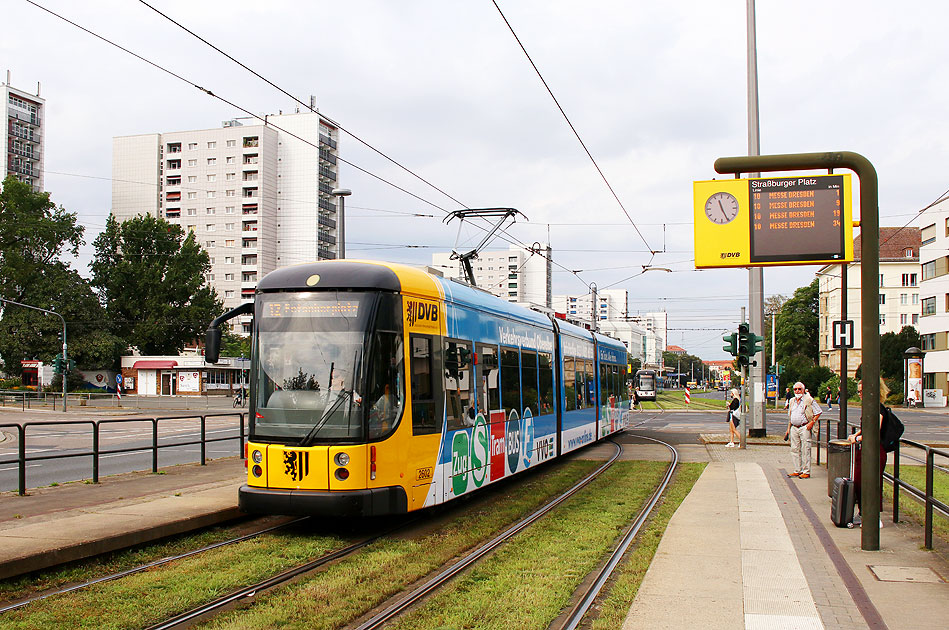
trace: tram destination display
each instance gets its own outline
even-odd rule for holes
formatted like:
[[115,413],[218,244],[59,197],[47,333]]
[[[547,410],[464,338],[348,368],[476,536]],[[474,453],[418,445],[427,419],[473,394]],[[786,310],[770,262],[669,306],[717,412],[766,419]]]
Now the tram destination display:
[[853,229],[849,174],[693,181],[695,268],[707,268],[839,263],[853,261]]
[[751,263],[817,260],[843,260],[845,255],[843,221],[843,176],[773,178],[748,180],[752,212],[750,251]]

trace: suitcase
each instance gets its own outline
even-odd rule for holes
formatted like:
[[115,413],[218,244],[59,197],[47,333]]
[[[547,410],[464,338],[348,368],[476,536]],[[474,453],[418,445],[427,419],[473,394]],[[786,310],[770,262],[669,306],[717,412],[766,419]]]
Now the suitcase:
[[855,449],[851,446],[851,457],[850,478],[839,477],[835,479],[832,491],[831,519],[835,526],[854,528],[855,482],[853,481]]

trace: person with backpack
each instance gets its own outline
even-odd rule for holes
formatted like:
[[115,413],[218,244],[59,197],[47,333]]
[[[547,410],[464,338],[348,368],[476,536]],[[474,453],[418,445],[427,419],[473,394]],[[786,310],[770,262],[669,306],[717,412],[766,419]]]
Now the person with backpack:
[[[889,389],[881,377],[880,383],[880,501],[882,507],[883,474],[887,461],[887,453],[895,450],[904,428],[902,423],[890,409],[885,406],[884,402],[889,394]],[[848,441],[856,446],[854,469],[854,481],[855,503],[860,509],[861,487],[861,457],[862,429],[848,436]],[[854,525],[861,525],[861,510],[854,519]],[[862,400],[862,380],[858,385],[858,395]],[[879,527],[883,526],[881,518]]]

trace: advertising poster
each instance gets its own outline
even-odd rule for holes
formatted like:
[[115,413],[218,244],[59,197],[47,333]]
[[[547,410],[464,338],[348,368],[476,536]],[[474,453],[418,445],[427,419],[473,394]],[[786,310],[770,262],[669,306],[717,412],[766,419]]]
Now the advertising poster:
[[181,370],[177,372],[178,381],[177,392],[200,392],[200,374],[196,371],[190,371]]
[[906,401],[911,407],[922,402],[922,358],[909,358],[907,361],[907,384]]

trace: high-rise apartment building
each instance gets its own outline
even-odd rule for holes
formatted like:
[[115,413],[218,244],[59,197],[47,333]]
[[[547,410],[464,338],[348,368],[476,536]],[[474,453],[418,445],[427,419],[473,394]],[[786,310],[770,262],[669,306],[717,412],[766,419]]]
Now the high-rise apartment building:
[[597,291],[596,298],[595,318],[592,308],[592,292],[581,295],[556,295],[553,299],[553,307],[555,311],[566,314],[569,319],[590,322],[594,319],[601,321],[624,321],[628,316],[628,291],[624,289],[606,289]]
[[[551,308],[552,266],[552,249],[542,244],[537,254],[514,245],[508,251],[483,251],[471,262],[477,286],[511,302]],[[462,280],[466,280],[458,260],[452,260],[450,253],[437,253],[432,255],[432,265],[447,277]]]
[[924,403],[928,406],[932,404],[944,404],[949,392],[949,254],[949,202],[942,202],[926,211],[921,217],[921,239],[920,258],[921,266],[920,301],[921,317],[919,327],[921,338],[921,348],[924,352],[923,375]]
[[6,82],[2,84],[3,92],[3,124],[0,130],[0,142],[6,149],[6,159],[0,161],[0,181],[10,174],[32,185],[34,191],[43,191],[44,181],[45,100],[40,97],[40,83],[34,95],[11,86],[11,72],[7,71]]
[[[308,112],[226,120],[221,128],[117,137],[113,139],[113,175],[112,213],[119,222],[142,213],[162,217],[192,233],[211,258],[208,280],[228,309],[252,298],[258,279],[278,267],[337,257],[337,206],[331,191],[337,187],[338,126],[320,114]],[[241,321],[239,331],[249,332],[249,321]]]

